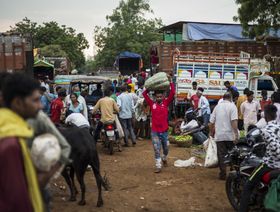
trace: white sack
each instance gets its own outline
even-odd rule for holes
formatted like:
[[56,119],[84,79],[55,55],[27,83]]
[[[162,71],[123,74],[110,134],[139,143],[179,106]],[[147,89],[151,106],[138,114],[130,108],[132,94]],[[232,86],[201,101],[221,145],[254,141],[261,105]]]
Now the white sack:
[[58,141],[56,137],[51,134],[42,134],[44,135],[37,136],[34,140],[31,149],[31,157],[33,162],[35,166],[38,170],[47,172],[50,171],[53,166],[57,163],[60,158],[61,154],[61,149]]
[[204,166],[208,168],[215,167],[217,166],[218,162],[217,151],[217,147],[216,143],[212,137],[211,136],[208,140],[208,145],[206,153],[205,162]]

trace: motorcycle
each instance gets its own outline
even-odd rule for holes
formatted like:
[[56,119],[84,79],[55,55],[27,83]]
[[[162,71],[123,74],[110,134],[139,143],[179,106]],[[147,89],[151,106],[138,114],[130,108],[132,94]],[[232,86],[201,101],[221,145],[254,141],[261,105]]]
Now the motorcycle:
[[180,128],[182,136],[183,135],[191,135],[193,138],[193,143],[196,144],[201,144],[206,140],[208,139],[207,133],[207,129],[206,128],[202,123],[196,112],[191,108],[186,111],[184,120],[181,124]]
[[118,147],[118,151],[120,152],[122,151],[120,142],[119,141],[117,133],[118,133],[117,130],[115,123],[111,123],[112,122],[108,123],[104,123],[101,131],[101,135],[104,147],[108,149],[111,156],[114,152],[114,146],[116,146]]
[[98,110],[98,112],[92,115],[92,122],[93,126],[97,126],[99,123],[101,119],[101,114]]
[[[265,144],[260,134],[260,129],[252,129],[248,134],[245,140],[242,141],[235,145],[235,147],[230,151],[226,157],[225,163],[230,166],[231,171],[228,176],[226,180],[226,190],[227,196],[233,208],[237,211],[239,207],[240,203],[241,196],[243,188],[254,170],[258,166],[263,162],[262,159],[264,155],[265,151]],[[254,189],[252,193],[251,198],[249,204],[250,211],[260,211],[264,210],[263,201],[268,190],[269,184],[271,180],[276,178],[280,174],[280,170],[274,170],[267,173],[262,177],[262,179]]]

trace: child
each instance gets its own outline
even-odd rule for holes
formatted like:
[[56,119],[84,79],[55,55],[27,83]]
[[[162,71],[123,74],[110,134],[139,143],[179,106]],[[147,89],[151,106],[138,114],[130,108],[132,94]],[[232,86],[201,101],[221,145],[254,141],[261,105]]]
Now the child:
[[[163,92],[157,91],[155,93],[155,97],[156,101],[151,100],[149,96],[148,95],[148,90],[143,91],[143,96],[150,107],[151,108],[152,122],[152,142],[154,147],[155,157],[156,166],[155,173],[160,173],[161,171],[161,160],[166,167],[167,163],[168,147],[168,109],[169,105],[172,101],[175,94],[175,90],[174,85],[173,83],[170,83],[171,90],[170,91],[168,98],[165,98]],[[163,155],[162,160],[161,157],[161,145],[163,148]]]

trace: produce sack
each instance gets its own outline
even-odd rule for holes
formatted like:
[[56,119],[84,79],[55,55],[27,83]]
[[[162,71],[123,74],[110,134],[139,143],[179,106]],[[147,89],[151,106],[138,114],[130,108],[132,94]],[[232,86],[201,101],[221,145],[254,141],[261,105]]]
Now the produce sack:
[[217,147],[216,143],[212,137],[211,136],[208,140],[208,145],[205,159],[205,163],[204,166],[208,168],[216,167],[218,163],[217,151]]
[[168,79],[167,74],[163,72],[160,72],[147,79],[145,83],[145,88],[152,91],[159,90],[166,90],[170,87],[170,83]]
[[37,136],[34,140],[31,149],[31,157],[33,162],[35,166],[38,170],[47,172],[50,171],[53,166],[57,163],[60,158],[61,154],[61,149],[58,141],[56,137],[51,134],[42,134],[44,135]]
[[267,209],[269,211],[276,211],[274,212],[280,211],[280,175],[277,179],[273,180],[265,197],[264,203],[265,209]]
[[117,115],[116,116],[115,120],[117,131],[118,129],[119,137],[119,138],[123,138],[124,136],[124,132],[120,122]]

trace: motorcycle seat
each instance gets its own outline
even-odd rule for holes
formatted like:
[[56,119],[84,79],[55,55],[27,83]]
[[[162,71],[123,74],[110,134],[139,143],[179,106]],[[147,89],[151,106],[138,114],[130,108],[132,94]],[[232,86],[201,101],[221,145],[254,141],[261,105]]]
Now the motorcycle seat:
[[262,178],[262,182],[266,184],[269,184],[271,180],[276,179],[280,174],[280,169],[276,169],[274,170],[273,170],[264,174]]
[[115,124],[115,121],[108,121],[103,123],[104,125],[108,125]]

